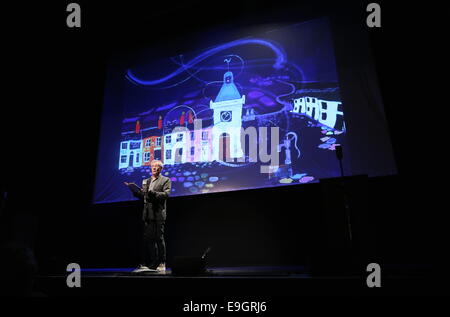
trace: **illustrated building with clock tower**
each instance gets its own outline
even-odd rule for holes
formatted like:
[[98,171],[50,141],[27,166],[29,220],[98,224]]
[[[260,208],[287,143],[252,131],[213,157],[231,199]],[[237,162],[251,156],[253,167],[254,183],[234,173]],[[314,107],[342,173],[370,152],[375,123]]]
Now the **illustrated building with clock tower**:
[[215,100],[210,102],[210,107],[214,112],[214,125],[212,129],[212,160],[225,160],[221,147],[224,143],[228,145],[227,154],[231,159],[242,157],[244,154],[241,147],[242,108],[245,102],[245,95],[241,96],[234,82],[233,72],[227,71],[224,75],[224,79],[223,84]]

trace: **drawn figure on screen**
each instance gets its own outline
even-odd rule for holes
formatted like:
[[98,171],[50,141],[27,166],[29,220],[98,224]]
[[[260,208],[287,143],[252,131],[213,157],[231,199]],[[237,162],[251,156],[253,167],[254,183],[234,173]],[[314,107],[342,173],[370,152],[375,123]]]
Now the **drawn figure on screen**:
[[298,153],[297,158],[299,158],[301,154],[300,150],[297,146],[297,134],[294,132],[288,132],[283,140],[283,143],[279,144],[277,150],[280,153],[283,147],[285,150],[285,159],[284,163],[285,163],[284,169],[288,169],[288,175],[285,175],[290,177],[293,173],[291,163],[292,165],[291,156],[291,141],[294,140],[294,145],[297,152]]
[[136,123],[135,129],[135,133],[140,133],[141,127],[140,128],[140,123],[139,119]]
[[301,153],[297,146],[297,134],[294,132],[288,132],[283,140],[283,144],[279,144],[278,147],[278,151],[279,153],[284,146],[285,150],[285,153],[286,157],[285,162],[286,166],[291,164],[291,151],[290,149],[292,140],[295,139],[294,145],[298,153],[297,158],[299,158]]
[[185,123],[185,112],[183,111],[180,117],[179,124],[181,126],[183,126]]

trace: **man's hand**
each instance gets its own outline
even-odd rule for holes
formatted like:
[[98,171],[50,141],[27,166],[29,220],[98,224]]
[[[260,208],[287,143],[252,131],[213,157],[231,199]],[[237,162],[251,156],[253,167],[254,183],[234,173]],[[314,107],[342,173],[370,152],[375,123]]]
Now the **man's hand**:
[[131,183],[125,182],[123,183],[127,186],[131,185],[129,184]]

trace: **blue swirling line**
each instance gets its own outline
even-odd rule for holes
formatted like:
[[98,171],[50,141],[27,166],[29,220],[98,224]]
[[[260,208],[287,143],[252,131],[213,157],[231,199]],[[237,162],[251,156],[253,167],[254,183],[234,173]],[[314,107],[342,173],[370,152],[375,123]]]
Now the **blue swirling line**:
[[[198,79],[197,78],[195,75],[197,73],[201,71],[201,69],[197,69],[194,73],[189,72],[186,68],[187,73],[188,71],[189,76],[186,77],[186,78],[179,81],[173,84],[167,86],[161,87],[157,87],[151,88],[157,90],[162,90],[175,87],[178,86],[192,78]],[[181,64],[177,62],[172,58],[171,59],[172,61],[179,66],[185,67],[184,66],[184,64]],[[130,80],[127,75],[126,74],[126,78]]]
[[[172,62],[179,66],[184,68],[184,69],[189,75],[189,76],[173,84],[167,86],[159,87],[154,87],[151,89],[161,90],[176,87],[194,77],[198,81],[208,84],[217,82],[222,83],[224,82],[222,81],[207,82],[196,76],[196,74],[203,70],[224,70],[228,67],[220,66],[210,66],[212,67],[204,66],[192,66],[189,68],[194,70],[194,72],[190,71],[183,62],[178,62],[173,58],[171,58]],[[266,63],[264,64],[255,65],[255,63],[264,62],[274,61],[274,59],[259,59],[247,61],[247,68],[266,67],[267,65]],[[287,61],[286,64],[297,70],[302,78],[304,77],[303,72],[297,65]],[[241,59],[242,63],[239,67],[230,67],[230,69],[239,69],[240,73],[234,77],[236,78],[242,73],[243,65],[244,64],[242,58],[238,57]],[[303,83],[301,79],[300,81],[294,81],[292,82]],[[228,56],[235,56],[233,55],[225,55]]]
[[295,85],[292,84],[282,80],[277,79],[275,80],[281,83],[285,84],[291,87],[292,88],[291,92],[290,92],[286,94],[282,94],[277,96],[276,99],[277,102],[284,105],[284,106],[288,106],[292,105],[288,102],[284,101],[279,98],[284,97],[294,94],[296,92],[296,88]]
[[187,66],[184,62],[182,56],[180,56],[180,62],[176,62],[174,59],[173,62],[185,71],[190,75],[188,78],[193,78],[200,82],[204,83],[206,82],[202,80],[196,76],[194,75],[198,73],[203,69],[200,68],[196,69],[194,73],[191,73],[189,69],[193,67],[187,67]]
[[[183,61],[181,55],[180,58],[180,62],[177,61],[173,58],[171,58],[172,62],[181,67],[189,74],[189,76],[173,84],[167,86],[159,87],[155,87],[151,89],[162,90],[175,87],[178,86],[192,78],[193,78],[200,82],[204,84],[209,84],[208,82],[196,76],[196,74],[203,70],[208,69],[219,69],[218,67],[210,68],[206,67],[186,67],[186,65]],[[237,57],[241,62],[241,66],[239,67],[240,73],[234,76],[236,78],[243,72],[244,64],[245,64],[243,59],[237,55],[224,55],[227,56],[232,56]],[[194,69],[194,72],[192,72],[188,69]],[[224,81],[220,81],[221,84]],[[222,68],[220,69],[225,69],[226,68]]]
[[185,67],[191,67],[195,65],[206,58],[215,54],[223,50],[236,46],[244,45],[249,44],[257,44],[265,46],[273,50],[277,56],[276,61],[273,66],[275,69],[279,69],[283,67],[287,60],[286,55],[277,45],[267,40],[259,39],[246,39],[234,41],[218,46],[207,51],[194,58],[183,67],[178,68],[177,70],[166,76],[162,78],[154,80],[142,80],[133,75],[133,74],[129,68],[126,75],[127,79],[135,83],[142,85],[155,85],[166,81],[178,75],[184,71]]
[[207,97],[205,92],[206,90],[209,86],[209,85],[216,84],[223,84],[223,81],[210,81],[212,82],[207,82],[205,85],[202,89],[202,94],[204,98],[209,99],[214,99],[212,98]]
[[[277,60],[274,58],[262,58],[260,59],[250,59],[246,60],[246,68],[250,68],[265,67],[274,63]],[[191,68],[189,69],[199,70],[227,70],[228,68],[229,67],[221,65],[215,66],[197,66],[193,65],[189,67]],[[287,61],[286,60],[285,65],[290,65],[301,73],[302,73],[301,69],[294,63]],[[242,65],[238,66],[234,66],[230,65],[229,70],[242,69]],[[174,60],[175,59],[171,58],[172,62],[173,62],[179,66],[180,66],[184,65]],[[230,55],[224,55],[227,56],[232,56]]]
[[[173,60],[172,61],[179,66],[183,67],[187,73],[200,82],[204,84],[208,83],[208,81],[202,79],[194,75],[196,74],[202,70],[209,69],[215,69],[218,67],[217,66],[213,68],[203,67],[187,67],[182,58],[181,56],[180,58],[180,62],[175,62],[177,61]],[[239,56],[234,54],[231,54],[223,56],[226,57],[235,57],[239,59],[241,63],[238,74],[234,74],[234,79],[238,78],[241,73],[243,72],[244,66],[244,60]],[[197,70],[193,73],[191,73],[189,69],[192,69]],[[229,68],[230,67],[226,68],[229,69]]]
[[[235,56],[242,60],[242,64],[238,66],[235,66],[231,65],[230,67],[224,66],[218,65],[220,66],[197,66],[193,65],[188,68],[199,71],[202,70],[202,71],[207,70],[234,70],[238,69],[241,70],[243,69],[243,65],[244,63],[242,58],[237,55],[224,55],[227,56]],[[265,67],[272,64],[276,59],[272,58],[270,59],[263,59],[247,60],[246,63],[246,68]],[[179,66],[184,66],[186,65],[176,61],[172,58],[171,58],[172,62]],[[254,65],[254,64],[258,63],[262,63],[260,62],[265,62],[264,64]],[[239,73],[238,75],[233,75],[236,79],[239,75]],[[284,64],[292,64],[288,62],[287,62]]]

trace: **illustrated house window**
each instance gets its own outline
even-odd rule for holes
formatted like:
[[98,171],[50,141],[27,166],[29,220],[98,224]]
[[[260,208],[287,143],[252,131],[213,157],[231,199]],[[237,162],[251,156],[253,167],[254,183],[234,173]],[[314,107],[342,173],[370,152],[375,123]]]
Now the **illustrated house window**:
[[126,155],[122,155],[121,158],[121,163],[126,163],[127,161],[127,156]]
[[150,147],[150,139],[147,139],[145,143],[145,147]]
[[202,140],[207,140],[208,138],[208,133],[209,132],[205,131],[203,132],[202,133]]
[[169,144],[171,143],[171,135],[167,135],[165,139],[165,142]]
[[183,148],[176,148],[178,149],[174,149],[174,159],[175,163],[182,163],[183,161]]
[[190,134],[190,139],[193,140],[194,140],[195,136],[195,132],[193,131],[191,131]]
[[191,147],[190,152],[192,157],[193,155],[194,157],[195,151],[195,147]]
[[232,120],[232,112],[230,111],[221,111],[220,116],[221,123],[222,122],[231,122]]
[[122,149],[127,149],[128,145],[128,143],[122,143]]
[[307,98],[307,102],[310,102],[310,98]]
[[201,150],[202,150],[202,159],[205,160],[207,159],[208,153],[208,148],[207,146],[203,146]]
[[179,142],[183,140],[183,134],[178,134],[177,137],[176,141]]
[[133,142],[130,144],[130,148],[131,150],[138,149],[141,147],[141,143],[139,142]]
[[315,103],[315,98],[313,98],[312,101],[312,103]]
[[150,152],[145,152],[144,155],[144,162],[148,162],[150,159]]
[[136,163],[139,163],[139,159],[140,155],[138,153],[136,156]]
[[166,150],[166,159],[169,159],[170,161],[171,157],[171,150]]
[[161,146],[161,137],[157,137],[156,140],[156,146]]
[[322,108],[322,109],[326,110],[327,108],[327,103],[325,102],[321,102]]
[[327,113],[326,112],[322,112],[321,114],[322,118],[322,120],[326,120],[327,116]]

